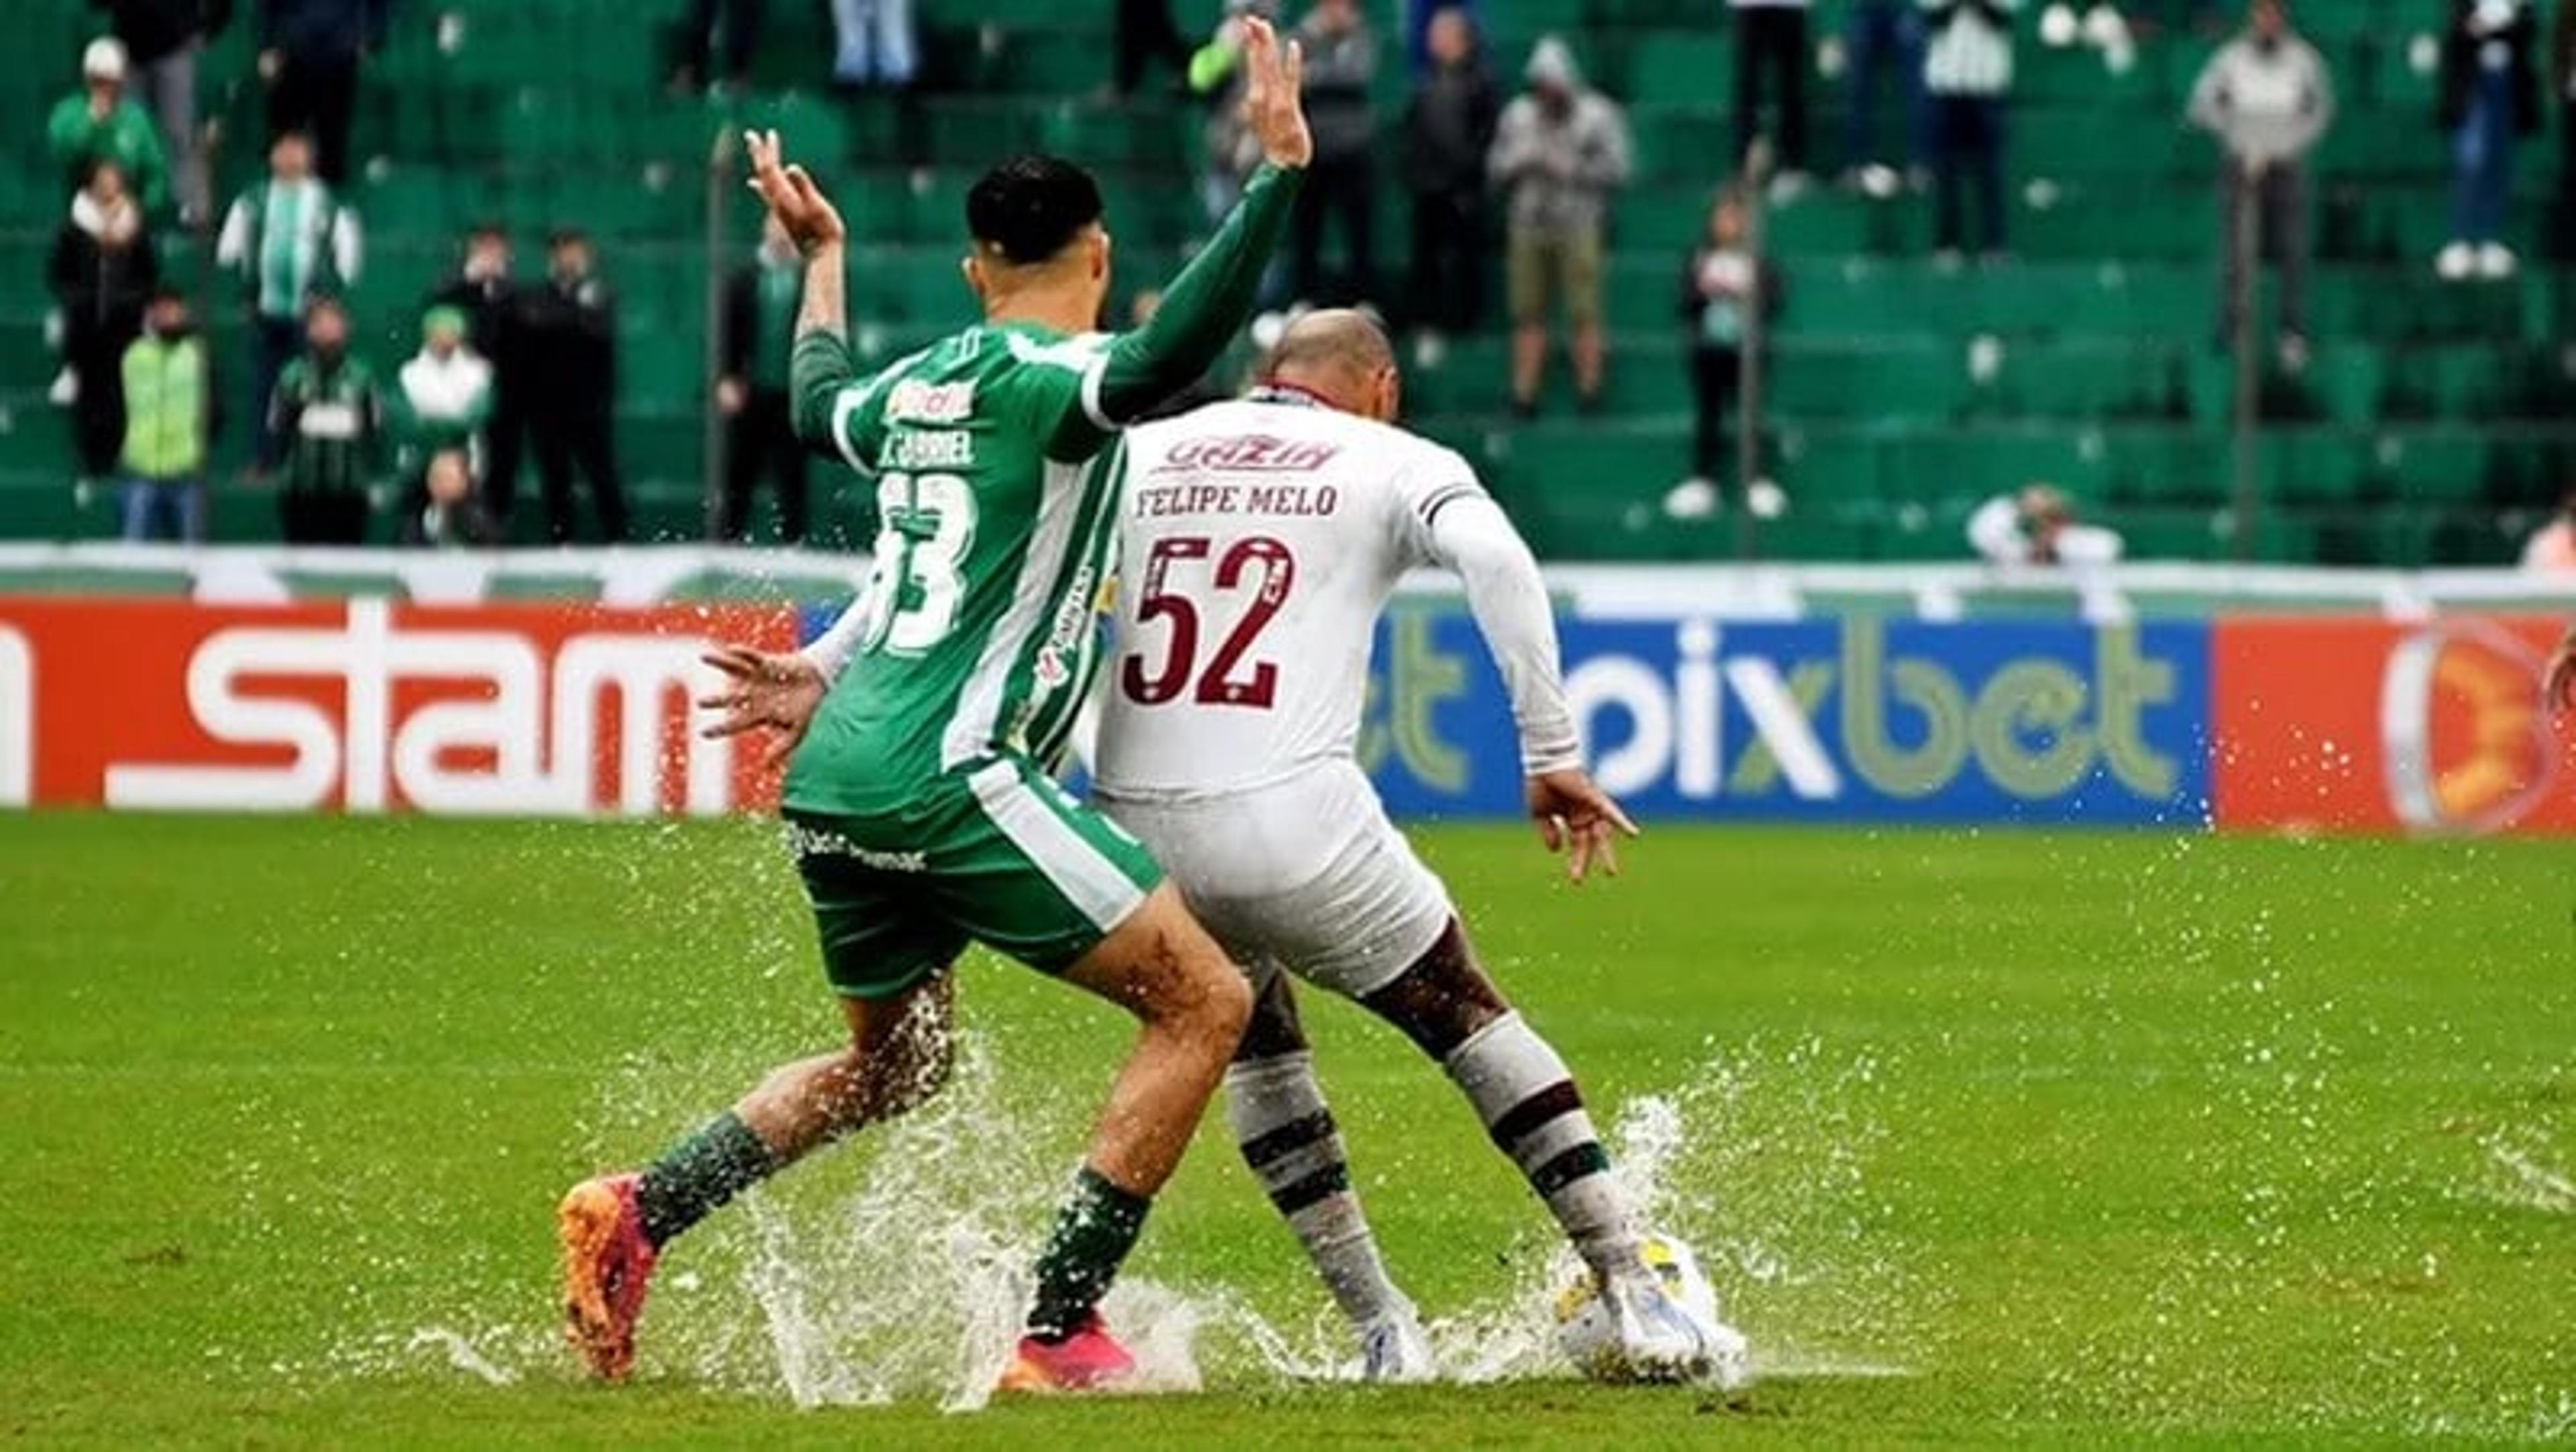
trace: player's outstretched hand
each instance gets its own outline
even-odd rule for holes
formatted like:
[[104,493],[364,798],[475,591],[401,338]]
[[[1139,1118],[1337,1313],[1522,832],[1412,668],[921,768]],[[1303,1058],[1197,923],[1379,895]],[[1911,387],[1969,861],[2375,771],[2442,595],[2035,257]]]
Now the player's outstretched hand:
[[842,244],[848,236],[842,218],[801,165],[783,164],[779,135],[773,131],[745,131],[745,141],[751,167],[749,183],[804,256],[810,258],[821,249]]
[[2576,627],[2572,627],[2550,657],[2545,677],[2544,701],[2547,706],[2558,711],[2576,713]]
[[729,678],[723,691],[699,699],[700,708],[724,712],[720,720],[702,729],[702,736],[713,740],[760,730],[778,733],[763,758],[763,769],[774,769],[786,762],[801,742],[828,688],[817,666],[801,655],[763,653],[739,647],[723,647],[701,658]]
[[1620,836],[1635,837],[1640,831],[1621,808],[1581,769],[1552,772],[1528,779],[1526,791],[1527,808],[1548,851],[1567,854],[1569,879],[1580,886],[1596,862],[1608,876],[1619,875],[1615,843]]
[[1313,147],[1302,105],[1303,52],[1294,38],[1282,43],[1270,21],[1254,14],[1243,17],[1243,56],[1246,72],[1244,106],[1246,123],[1270,163],[1284,168],[1303,168],[1311,161]]

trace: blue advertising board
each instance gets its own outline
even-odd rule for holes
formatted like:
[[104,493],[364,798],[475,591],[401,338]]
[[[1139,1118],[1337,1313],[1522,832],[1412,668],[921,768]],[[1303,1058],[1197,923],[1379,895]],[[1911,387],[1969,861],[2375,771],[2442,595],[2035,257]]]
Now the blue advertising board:
[[[2069,622],[1927,622],[1857,616],[1770,624],[1689,619],[1560,622],[1567,685],[1599,780],[1643,819],[2206,825],[2208,818],[2208,627],[2186,622],[2101,627]],[[1506,695],[1469,617],[1454,604],[1405,602],[1379,626],[1360,756],[1393,813],[1402,818],[1509,816],[1520,812],[1521,771]]]

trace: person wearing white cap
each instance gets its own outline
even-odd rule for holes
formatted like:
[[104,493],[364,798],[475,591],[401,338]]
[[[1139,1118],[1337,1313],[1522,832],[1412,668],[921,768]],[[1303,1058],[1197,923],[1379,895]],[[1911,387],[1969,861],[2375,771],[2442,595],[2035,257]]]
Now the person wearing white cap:
[[124,92],[129,60],[124,46],[110,36],[92,41],[83,52],[82,90],[64,98],[53,108],[48,125],[49,150],[63,177],[61,195],[65,199],[81,187],[99,161],[114,162],[126,178],[131,191],[148,214],[160,214],[170,201],[168,166],[160,135],[146,113]]
[[192,222],[210,215],[211,198],[205,152],[197,143],[199,118],[197,92],[198,60],[208,42],[229,25],[235,0],[89,0],[93,7],[107,12],[114,37],[126,47],[131,89],[157,121],[170,166],[174,195],[182,220]]

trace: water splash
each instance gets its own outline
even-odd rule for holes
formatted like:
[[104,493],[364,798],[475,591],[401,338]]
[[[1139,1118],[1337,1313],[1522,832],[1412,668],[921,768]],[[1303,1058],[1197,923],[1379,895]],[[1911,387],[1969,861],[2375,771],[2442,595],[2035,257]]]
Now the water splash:
[[[844,1168],[815,1167],[746,1199],[692,1238],[690,1270],[664,1276],[640,1373],[812,1408],[923,1400],[956,1412],[981,1409],[1013,1349],[1030,1289],[1025,1270],[1030,1227],[1045,1224],[1070,1170],[1054,1148],[1079,1137],[1081,1107],[1012,1081],[988,1037],[963,1032],[947,1091],[919,1113],[873,1132]],[[1921,1297],[1896,1257],[1864,1169],[1879,1137],[1874,1059],[1835,1060],[1818,1040],[1717,1052],[1675,1088],[1627,1103],[1607,1134],[1621,1175],[1649,1223],[1696,1246],[1731,1318],[1755,1337],[1757,1368],[1770,1375],[1901,1375],[1889,1353],[1914,1344]],[[1128,1276],[1103,1306],[1138,1359],[1140,1391],[1196,1391],[1213,1376],[1241,1388],[1353,1377],[1348,1331],[1332,1317],[1283,1322],[1237,1285],[1170,1285]],[[1503,1286],[1427,1327],[1447,1379],[1471,1383],[1573,1375],[1556,1346],[1551,1304],[1578,1266],[1535,1206]],[[435,1364],[495,1384],[570,1373],[552,1327],[506,1316],[473,1336],[436,1326],[361,1334],[324,1363],[349,1375],[414,1375]],[[661,1115],[648,1084],[669,1093],[669,1066],[637,1063],[620,1072],[603,1100],[619,1118]],[[515,1295],[520,1312],[545,1299]]]
[[2558,1214],[2576,1214],[2576,1179],[2547,1160],[2549,1152],[2538,1135],[2527,1131],[2494,1133],[2483,1141],[2489,1173],[2483,1189],[2488,1195],[2508,1205]]

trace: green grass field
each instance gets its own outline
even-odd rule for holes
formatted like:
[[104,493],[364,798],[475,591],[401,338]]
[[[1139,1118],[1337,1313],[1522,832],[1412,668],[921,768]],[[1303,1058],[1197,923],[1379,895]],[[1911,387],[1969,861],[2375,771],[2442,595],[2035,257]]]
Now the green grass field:
[[550,1205],[569,1180],[646,1155],[784,1057],[826,1045],[833,1029],[794,886],[763,827],[0,816],[0,1438],[35,1444],[1310,1446],[1419,1443],[1581,1447],[1928,1440],[2375,1442],[2443,1432],[2478,1441],[2576,1436],[2576,846],[2285,842],[2126,836],[1658,830],[1609,890],[1566,891],[1516,830],[1426,831],[1498,974],[1578,1067],[1669,1226],[1696,1244],[1769,1374],[1743,1398],[1590,1388],[1538,1366],[1546,1224],[1447,1085],[1394,1037],[1340,1007],[1309,1012],[1366,1196],[1394,1265],[1461,1365],[1534,1373],[1501,1384],[1380,1393],[1313,1382],[1333,1353],[1323,1298],[1219,1134],[1206,1134],[1160,1207],[1119,1302],[1165,1356],[1194,1322],[1203,1393],[946,1413],[1008,1322],[1014,1261],[1033,1243],[1125,1031],[1111,1012],[990,960],[964,970],[968,1060],[945,1108],[824,1157],[712,1222],[666,1258],[635,1386],[586,1386],[552,1340]]

